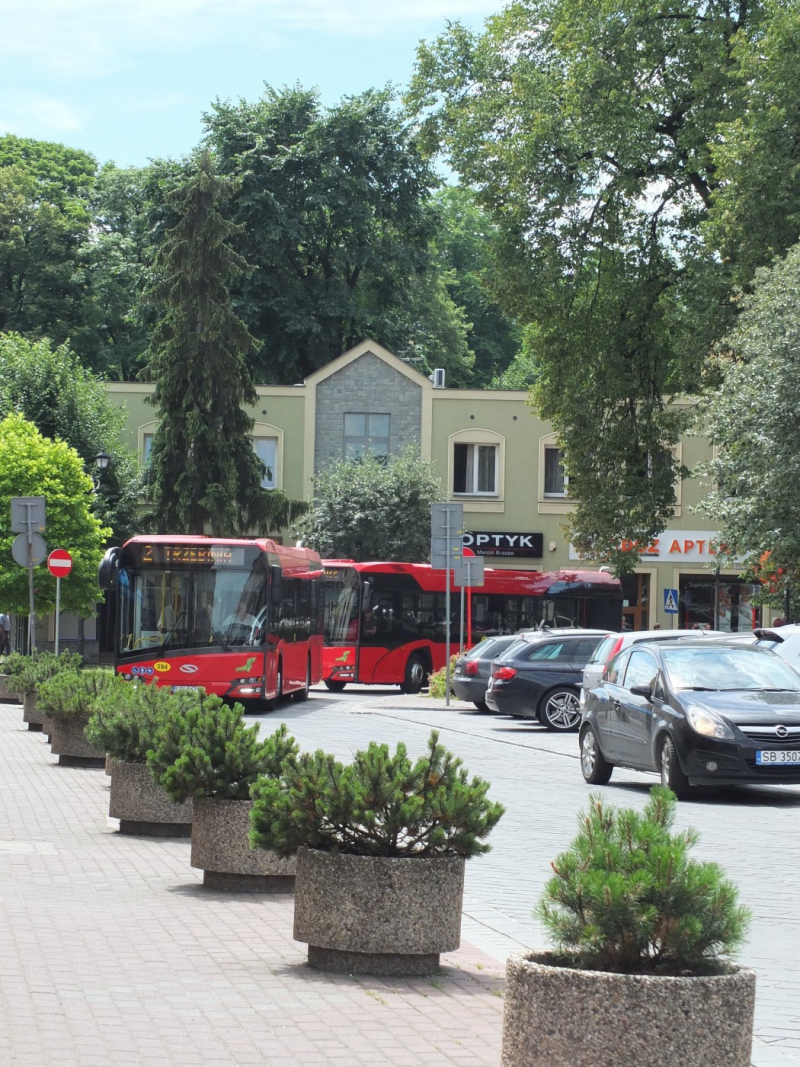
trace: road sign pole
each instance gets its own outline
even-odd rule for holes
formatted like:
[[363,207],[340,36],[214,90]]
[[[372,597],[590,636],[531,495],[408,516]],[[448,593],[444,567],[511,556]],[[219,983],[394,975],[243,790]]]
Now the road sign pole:
[[446,584],[446,602],[445,609],[446,619],[445,623],[446,627],[446,692],[445,699],[446,707],[450,707],[450,561],[450,546],[451,536],[450,509],[446,508],[446,545],[447,557],[445,574]]
[[59,655],[60,616],[60,591],[61,577],[56,577],[56,598],[55,621],[55,639],[54,646],[55,656]]
[[465,610],[465,588],[462,583],[460,597],[460,622],[459,645],[460,653],[463,653],[464,649]]
[[35,617],[33,565],[32,554],[32,540],[29,530],[28,541],[28,564],[29,586],[29,617],[28,640],[28,655],[32,654],[36,649],[36,640]]

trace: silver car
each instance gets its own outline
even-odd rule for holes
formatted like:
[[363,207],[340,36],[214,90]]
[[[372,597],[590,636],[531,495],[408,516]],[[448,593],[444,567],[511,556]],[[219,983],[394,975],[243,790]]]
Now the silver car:
[[582,688],[584,693],[598,685],[602,678],[606,666],[614,655],[636,643],[643,641],[653,641],[670,640],[681,637],[726,636],[717,631],[690,629],[679,629],[659,630],[627,631],[609,636],[597,648],[592,657],[583,669]]

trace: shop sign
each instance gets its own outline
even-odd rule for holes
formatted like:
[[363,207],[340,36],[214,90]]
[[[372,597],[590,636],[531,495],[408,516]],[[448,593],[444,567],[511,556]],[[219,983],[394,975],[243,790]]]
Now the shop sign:
[[543,533],[533,533],[481,532],[475,531],[463,533],[463,547],[472,549],[476,555],[495,558],[504,557],[541,559],[543,555]]
[[[716,556],[718,533],[711,531],[683,530],[666,530],[657,538],[653,539],[642,551],[641,560],[643,564],[648,560],[678,562],[712,562]],[[623,538],[619,545],[623,551],[633,551],[637,546],[637,542]],[[582,558],[570,544],[569,555],[570,560],[578,560]]]

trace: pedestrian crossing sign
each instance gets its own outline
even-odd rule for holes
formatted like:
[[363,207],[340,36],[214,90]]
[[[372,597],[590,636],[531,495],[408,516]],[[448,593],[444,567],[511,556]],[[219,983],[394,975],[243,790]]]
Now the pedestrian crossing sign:
[[678,614],[678,589],[664,589],[664,612],[668,614]]

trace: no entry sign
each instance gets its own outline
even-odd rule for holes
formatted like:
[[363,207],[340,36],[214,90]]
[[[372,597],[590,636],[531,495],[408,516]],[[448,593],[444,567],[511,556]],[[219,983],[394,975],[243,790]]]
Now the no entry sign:
[[71,555],[68,551],[61,549],[55,549],[50,554],[47,560],[47,565],[51,574],[58,578],[63,578],[69,575],[73,564]]

